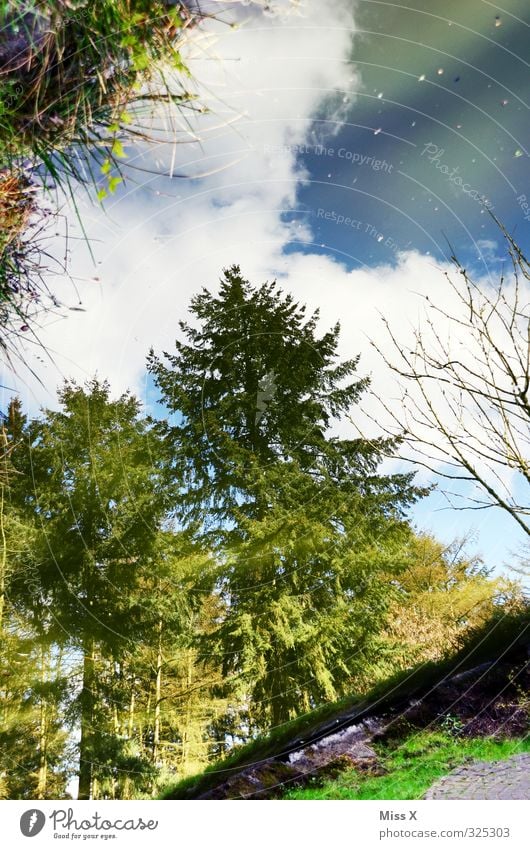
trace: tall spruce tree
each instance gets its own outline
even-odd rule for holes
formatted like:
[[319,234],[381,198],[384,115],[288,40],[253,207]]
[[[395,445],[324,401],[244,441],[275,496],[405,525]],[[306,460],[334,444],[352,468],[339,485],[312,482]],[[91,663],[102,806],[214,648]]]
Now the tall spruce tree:
[[31,489],[29,476],[18,466],[24,452],[26,419],[22,413],[20,402],[15,399],[10,403],[7,416],[1,428],[2,464],[0,471],[0,710],[2,718],[0,729],[0,797],[15,798],[55,798],[64,795],[68,776],[67,753],[67,734],[61,714],[65,707],[67,683],[62,654],[53,644],[53,623],[50,608],[39,581],[37,567],[35,518],[31,510],[26,509],[24,493]]
[[409,475],[381,475],[378,464],[396,445],[387,439],[338,438],[331,430],[361,398],[369,380],[355,377],[359,358],[337,362],[339,325],[318,336],[318,312],[306,318],[305,309],[271,283],[254,288],[235,266],[225,271],[217,296],[205,289],[190,302],[194,323],[179,322],[182,336],[175,343],[176,351],[159,359],[152,351],[147,364],[175,422],[161,426],[173,453],[173,472],[183,484],[176,510],[180,520],[217,549],[220,563],[217,588],[225,604],[225,614],[216,631],[208,635],[207,649],[217,651],[226,675],[239,683],[241,700],[250,697],[249,724],[257,730],[282,721],[326,698],[333,698],[347,685],[366,652],[372,651],[391,593],[386,574],[400,565],[399,545],[410,532],[403,511],[422,494]]
[[81,671],[71,714],[77,716],[80,729],[79,756],[79,799],[97,794],[93,782],[98,779],[98,763],[105,773],[105,756],[112,748],[114,761],[123,760],[123,770],[142,773],[140,761],[112,726],[113,705],[105,680],[110,664],[133,653],[136,638],[156,619],[139,592],[155,569],[153,554],[165,508],[166,495],[161,483],[161,443],[140,413],[139,401],[128,394],[112,401],[108,384],[93,380],[85,387],[66,382],[59,396],[60,411],[46,411],[43,417],[30,422],[27,428],[27,453],[19,462],[30,465],[32,484],[25,497],[27,507],[32,509],[41,529],[38,574],[40,591],[52,613],[55,629],[54,637],[57,645],[68,645],[81,659]]

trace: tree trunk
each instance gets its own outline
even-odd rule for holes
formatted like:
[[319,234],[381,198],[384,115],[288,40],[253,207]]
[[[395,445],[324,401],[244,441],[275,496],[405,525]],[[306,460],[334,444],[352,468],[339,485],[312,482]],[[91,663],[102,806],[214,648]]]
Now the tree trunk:
[[190,752],[191,723],[192,719],[191,712],[191,690],[193,674],[192,649],[187,649],[187,675],[186,680],[187,690],[186,709],[185,728],[183,736],[182,761],[182,769],[184,774],[187,774]]
[[[37,799],[46,799],[47,783],[48,728],[48,706],[45,698],[41,695],[39,722],[39,763],[37,789],[36,795]],[[41,683],[45,684],[47,680],[47,666],[45,649],[41,648]]]
[[7,449],[8,443],[5,429],[3,426],[0,433],[0,450],[3,454],[3,468],[0,468],[0,573],[0,634],[2,633],[7,571],[7,541],[5,529],[5,493],[8,475],[7,470]]
[[134,725],[135,711],[135,700],[134,683],[131,692],[130,703],[129,707],[128,730],[128,737],[130,741],[133,736]]
[[153,748],[153,761],[156,765],[158,754],[160,739],[161,688],[162,684],[162,619],[158,624],[158,636],[157,657],[155,695],[154,725]]
[[83,681],[80,699],[81,707],[81,736],[79,750],[79,779],[78,800],[86,800],[91,799],[93,779],[92,759],[94,754],[93,749],[94,691],[95,682],[94,661],[94,644],[92,639],[87,639],[85,646],[83,665]]

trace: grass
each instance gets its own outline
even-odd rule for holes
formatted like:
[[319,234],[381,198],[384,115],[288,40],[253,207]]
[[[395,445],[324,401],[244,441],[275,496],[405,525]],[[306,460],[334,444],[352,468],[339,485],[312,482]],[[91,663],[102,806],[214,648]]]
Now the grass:
[[326,704],[313,711],[274,729],[268,734],[235,749],[228,757],[211,765],[201,774],[189,777],[167,788],[159,797],[165,799],[180,799],[195,798],[219,785],[232,774],[251,764],[255,764],[272,757],[281,757],[299,748],[302,742],[306,744],[340,728],[371,715],[375,715],[403,701],[426,693],[451,675],[470,669],[479,664],[506,655],[520,642],[530,642],[530,612],[526,612],[516,615],[495,617],[481,629],[469,636],[465,645],[459,652],[440,663],[429,662],[408,670],[402,670],[392,677],[378,684],[365,696],[354,693],[337,702]]
[[470,760],[492,761],[505,759],[515,754],[530,751],[530,742],[528,738],[520,739],[499,740],[492,738],[461,739],[438,731],[419,733],[392,747],[375,744],[385,774],[380,776],[363,775],[353,769],[344,771],[338,778],[330,780],[319,786],[310,786],[289,792],[284,798],[300,800],[396,800],[419,799],[436,780],[464,762]]
[[[26,4],[21,12],[19,0],[0,0],[0,103],[0,150],[4,161],[27,156],[35,157],[45,162],[57,152],[71,145],[106,148],[105,154],[119,158],[119,135],[128,131],[130,107],[155,100],[169,100],[183,104],[191,98],[183,86],[174,90],[187,74],[178,49],[184,33],[199,18],[183,5],[171,5],[159,0],[48,0]],[[162,82],[163,69],[172,69],[178,72],[169,84],[166,76]]]
[[16,354],[19,340],[29,331],[36,341],[32,320],[37,312],[56,304],[44,282],[51,269],[45,266],[49,259],[39,240],[43,228],[34,225],[48,217],[50,210],[36,210],[35,187],[65,190],[76,207],[75,188],[78,183],[92,185],[100,201],[113,192],[122,181],[126,141],[149,141],[149,118],[160,101],[181,109],[195,100],[188,87],[189,75],[179,52],[190,28],[204,17],[200,10],[191,11],[185,3],[173,3],[168,0],[25,0],[0,0],[0,318],[1,322],[0,347],[9,360]]
[[48,289],[42,273],[43,253],[40,236],[45,224],[45,215],[37,209],[34,187],[23,172],[7,171],[0,174],[0,348],[8,360],[16,353],[17,341],[23,333],[30,329],[28,323],[40,308],[55,302]]

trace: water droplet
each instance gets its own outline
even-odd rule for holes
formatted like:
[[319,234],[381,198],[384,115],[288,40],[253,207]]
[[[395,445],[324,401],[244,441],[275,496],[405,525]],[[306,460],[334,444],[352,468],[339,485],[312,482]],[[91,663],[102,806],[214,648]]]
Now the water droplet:
[[514,154],[515,157],[518,158],[523,156],[523,152],[521,149],[517,149]]
[[327,176],[328,178],[332,178],[330,177],[332,176],[330,172]]
[[502,26],[502,21],[501,17],[497,15],[495,18],[495,27],[499,27]]
[[383,241],[384,237],[384,236],[380,234],[380,235],[377,236],[377,241],[379,242]]
[[463,125],[461,124],[457,124],[456,127],[457,129],[461,129]]
[[383,92],[379,92],[377,96],[379,100],[383,98]]
[[423,74],[419,76],[418,81],[424,81],[426,78],[425,74]]
[[382,130],[381,128],[376,128],[378,129],[374,130],[374,135],[376,135],[380,134]]
[[509,101],[508,99],[503,99],[501,102],[501,106],[506,107],[504,106],[508,105]]
[[438,76],[439,75],[442,75],[444,73],[444,69],[443,68],[439,68],[437,71]]
[[411,124],[412,127],[416,126],[416,121],[413,121]]
[[457,83],[459,82],[461,78],[459,77],[461,76],[457,76],[454,78],[454,82]]

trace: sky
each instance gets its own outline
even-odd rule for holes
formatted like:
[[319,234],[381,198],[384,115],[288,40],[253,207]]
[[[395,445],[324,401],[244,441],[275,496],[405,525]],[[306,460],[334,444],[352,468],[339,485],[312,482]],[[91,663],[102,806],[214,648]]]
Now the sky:
[[[185,48],[201,114],[183,115],[166,109],[150,119],[153,144],[147,147],[126,146],[125,183],[100,205],[80,187],[75,200],[91,246],[89,250],[71,204],[65,202],[56,228],[63,235],[67,227],[70,277],[53,277],[52,286],[63,308],[41,319],[40,339],[49,356],[28,340],[25,353],[40,382],[22,370],[4,375],[5,399],[16,390],[30,410],[56,405],[56,388],[65,376],[83,381],[97,373],[118,393],[129,388],[156,411],[156,393],[145,371],[146,352],[170,350],[191,297],[202,287],[216,288],[222,269],[235,263],[254,284],[277,278],[283,289],[321,313],[321,329],[341,320],[340,356],[361,355],[359,373],[371,375],[374,396],[398,398],[395,380],[369,342],[386,346],[382,315],[408,340],[421,319],[425,294],[450,307],[453,301],[443,273],[453,251],[482,280],[494,280],[501,266],[502,239],[486,209],[490,208],[525,248],[530,240],[530,188],[528,181],[530,10],[524,0],[504,0],[502,9],[485,0],[406,0],[392,3],[375,0],[278,0],[269,4],[209,1],[220,20],[206,22]],[[420,529],[430,530],[446,541],[468,532],[490,566],[502,566],[523,543],[512,521],[498,511],[475,513],[451,510],[440,491],[420,503],[411,517]],[[61,236],[51,238],[50,252],[61,259],[65,247]],[[371,419],[383,414],[372,399],[366,401]]]

